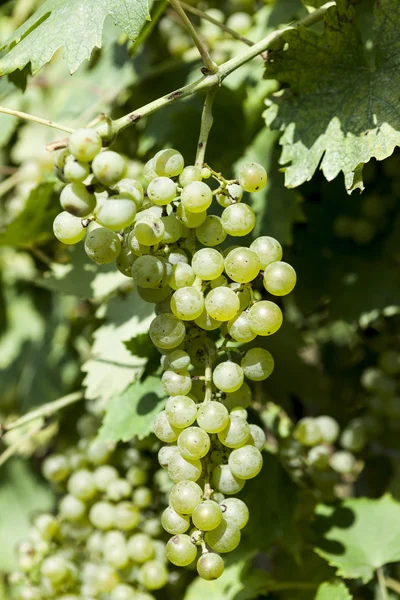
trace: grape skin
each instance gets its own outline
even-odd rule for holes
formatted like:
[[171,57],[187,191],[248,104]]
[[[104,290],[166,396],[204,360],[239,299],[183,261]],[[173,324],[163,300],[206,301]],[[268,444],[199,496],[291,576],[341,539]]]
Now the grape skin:
[[80,219],[65,211],[58,214],[54,220],[53,225],[53,231],[56,238],[61,242],[67,245],[74,245],[83,239],[86,234],[86,229],[83,227]]

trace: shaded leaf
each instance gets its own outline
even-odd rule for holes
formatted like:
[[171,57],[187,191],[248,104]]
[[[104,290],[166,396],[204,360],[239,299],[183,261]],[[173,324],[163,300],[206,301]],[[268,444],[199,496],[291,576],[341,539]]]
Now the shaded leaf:
[[339,582],[331,583],[326,582],[321,585],[318,589],[317,594],[314,600],[353,600],[347,587],[343,582]]

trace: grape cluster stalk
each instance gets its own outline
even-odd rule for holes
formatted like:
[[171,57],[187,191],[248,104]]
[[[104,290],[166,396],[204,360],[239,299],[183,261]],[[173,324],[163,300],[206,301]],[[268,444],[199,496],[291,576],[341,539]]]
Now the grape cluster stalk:
[[[218,578],[225,568],[220,554],[236,549],[249,516],[244,501],[232,497],[243,489],[245,482],[260,473],[263,462],[261,451],[265,443],[264,432],[257,424],[249,424],[247,410],[252,400],[251,383],[266,380],[274,370],[274,359],[269,351],[255,343],[258,336],[264,338],[278,332],[283,320],[282,309],[269,297],[289,294],[296,284],[296,272],[282,258],[282,247],[276,239],[265,235],[256,239],[249,245],[228,245],[249,235],[254,229],[256,218],[252,208],[242,201],[244,192],[259,192],[267,183],[267,173],[259,163],[246,164],[240,168],[238,179],[228,180],[208,166],[185,165],[183,156],[176,149],[161,150],[146,163],[143,172],[148,185],[145,192],[139,181],[127,178],[124,158],[110,150],[101,151],[101,137],[93,130],[78,130],[71,135],[68,148],[55,158],[60,179],[68,182],[61,192],[60,201],[64,211],[54,219],[54,233],[60,241],[71,245],[83,239],[86,253],[94,262],[102,264],[114,261],[125,276],[132,277],[141,299],[155,304],[155,317],[150,326],[150,338],[161,354],[162,383],[168,398],[165,409],[156,418],[153,430],[158,439],[166,444],[159,452],[160,463],[175,484],[171,491],[169,505],[162,517],[163,526],[172,536],[166,547],[167,558],[178,567],[196,563],[199,576],[209,580]],[[221,216],[210,213],[215,206]]]

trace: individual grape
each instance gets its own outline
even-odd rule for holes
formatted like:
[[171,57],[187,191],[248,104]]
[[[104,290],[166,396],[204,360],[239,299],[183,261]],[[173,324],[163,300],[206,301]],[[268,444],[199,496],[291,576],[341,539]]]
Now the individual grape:
[[118,256],[121,250],[121,242],[119,237],[116,233],[101,227],[97,227],[88,232],[86,237],[84,246],[87,256],[97,264],[107,264],[113,262]]
[[135,204],[128,193],[123,193],[109,197],[105,201],[101,203],[97,211],[97,222],[104,227],[113,231],[119,231],[132,224],[137,212],[137,208]]
[[128,195],[130,199],[134,202],[138,211],[142,207],[144,196],[144,191],[142,186],[140,182],[134,179],[124,178],[115,184],[113,187],[119,194]]
[[95,578],[95,585],[98,591],[102,593],[107,593],[112,591],[120,582],[118,574],[115,569],[107,565],[103,564],[100,569],[96,569]]
[[170,496],[170,504],[174,510],[180,514],[191,514],[196,507],[203,499],[203,494],[202,490],[198,484],[192,481],[181,481],[173,486]]
[[243,188],[238,184],[234,183],[232,184],[228,184],[226,188],[226,194],[217,194],[217,200],[219,204],[225,208],[230,205],[241,201],[243,196]]
[[181,196],[181,201],[185,209],[193,213],[201,213],[209,208],[212,202],[212,192],[210,187],[202,181],[194,181],[183,188]]
[[236,282],[229,283],[229,288],[235,292],[239,300],[240,306],[240,310],[243,311],[247,309],[253,300],[252,293],[252,289],[250,285],[243,285]]
[[234,476],[231,471],[228,465],[220,464],[215,467],[213,472],[212,481],[213,488],[218,491],[224,494],[229,495],[236,494],[242,490],[245,484],[245,481]]
[[103,501],[97,501],[91,508],[89,512],[89,519],[92,525],[98,529],[103,530],[107,530],[112,528],[115,524],[115,508],[111,503]]
[[143,175],[146,181],[149,183],[158,176],[155,170],[154,169],[154,160],[152,157],[144,166],[143,171]]
[[132,497],[133,501],[138,507],[143,508],[147,508],[152,504],[153,500],[153,494],[151,489],[145,486],[141,486],[134,490]]
[[155,560],[151,560],[153,561],[146,562],[141,568],[139,576],[140,580],[146,589],[152,590],[156,590],[160,589],[165,586],[168,581],[168,572],[166,568],[162,562]]
[[184,168],[184,161],[183,157],[177,150],[171,149],[165,149],[156,153],[153,159],[153,167],[158,176],[163,177],[175,177],[181,174]]
[[229,252],[225,259],[225,270],[228,276],[234,281],[240,283],[246,283],[251,281],[256,278],[260,270],[260,263],[257,254],[248,248],[238,247]]
[[310,466],[314,469],[325,471],[329,465],[330,455],[330,451],[328,447],[323,445],[318,445],[310,448],[310,449],[307,455],[307,461]]
[[171,352],[168,356],[169,368],[175,371],[180,371],[186,369],[190,366],[190,357],[188,353],[182,350],[177,349]]
[[283,317],[281,309],[275,303],[268,301],[258,301],[249,309],[248,314],[249,322],[252,330],[258,335],[263,336],[267,336],[277,332],[281,326],[283,321]]
[[210,316],[218,321],[228,321],[234,318],[240,308],[240,301],[234,291],[227,287],[219,287],[210,291],[205,298],[205,307],[207,312]]
[[296,273],[292,266],[287,263],[280,261],[269,264],[265,269],[263,281],[265,289],[270,293],[277,296],[282,296],[291,292],[295,286],[297,277]]
[[179,534],[183,534],[189,529],[190,525],[190,517],[186,515],[182,515],[178,513],[170,506],[163,511],[161,518],[161,522],[164,529],[169,533],[174,535]]
[[177,318],[171,314],[166,313],[157,316],[151,323],[149,331],[150,337],[153,343],[158,347],[164,350],[173,349],[180,345],[183,341],[185,336],[185,325]]
[[217,287],[223,286],[227,286],[228,285],[228,281],[227,277],[224,276],[226,275],[222,275],[215,279],[216,280],[211,281],[211,288],[213,289]]
[[191,266],[185,263],[181,262],[180,263],[173,265],[172,272],[171,276],[169,280],[169,285],[173,290],[177,290],[181,288],[191,286],[194,282],[196,277]]
[[203,402],[199,407],[197,417],[198,425],[208,433],[217,433],[223,430],[229,422],[229,413],[225,406],[219,402],[213,401],[209,401],[207,402]]
[[207,532],[205,536],[205,541],[215,552],[224,553],[233,551],[239,544],[241,537],[239,528],[234,524],[223,519],[219,526],[212,531]]
[[249,234],[253,229],[256,222],[256,218],[253,210],[249,205],[238,203],[227,207],[224,210],[221,217],[221,221],[224,229],[230,236],[241,237]]
[[111,480],[106,490],[108,498],[114,501],[118,501],[130,496],[132,492],[132,488],[130,484],[126,479],[121,478],[118,478]]
[[204,297],[201,291],[193,287],[184,287],[175,291],[171,299],[171,308],[175,316],[183,320],[193,320],[199,317],[202,313],[204,309]]
[[379,365],[384,372],[389,375],[396,375],[400,373],[400,353],[394,350],[386,350],[380,354],[379,359]]
[[136,589],[131,586],[127,584],[121,583],[123,584],[119,584],[111,591],[110,600],[137,600]]
[[87,216],[92,213],[96,205],[96,199],[94,194],[90,193],[84,184],[80,183],[70,183],[63,188],[60,195],[60,203],[63,209],[76,217],[82,218]]
[[165,233],[165,227],[163,222],[159,217],[148,215],[139,217],[141,218],[135,223],[134,230],[134,235],[139,243],[148,246],[152,246],[161,241]]
[[68,569],[68,564],[64,557],[60,555],[53,555],[53,556],[46,557],[41,566],[41,572],[42,576],[48,578],[52,583],[56,584],[60,583],[67,578],[69,570]]
[[189,481],[197,481],[200,477],[202,473],[202,466],[200,460],[188,460],[182,457],[180,453],[176,453],[170,460],[168,466],[168,473],[172,481],[175,483],[186,480]]
[[172,426],[180,429],[188,427],[196,420],[197,412],[197,404],[192,399],[185,395],[177,395],[170,398],[167,402],[165,412],[168,420]]
[[221,275],[224,269],[224,260],[222,255],[216,250],[212,248],[202,248],[193,255],[192,262],[192,268],[194,273],[203,280],[207,280],[207,281],[215,279]]
[[252,18],[248,13],[240,11],[241,12],[236,12],[230,15],[227,20],[226,25],[241,35],[245,35],[252,26]]
[[47,514],[43,514],[38,516],[35,520],[34,525],[35,529],[39,532],[42,539],[49,540],[53,539],[57,533],[59,529],[59,524],[57,520],[53,515]]
[[251,329],[249,321],[247,312],[241,312],[232,319],[227,323],[227,329],[230,336],[236,341],[242,343],[247,343],[255,339],[256,335]]
[[137,506],[130,502],[120,502],[114,506],[114,519],[115,527],[123,531],[129,531],[136,528],[140,520],[140,511]]
[[107,150],[96,155],[92,163],[92,170],[96,178],[103,184],[107,186],[114,184],[125,177],[127,167],[125,159],[120,155],[113,151]]
[[210,169],[207,167],[203,167],[201,170],[201,175],[203,179],[208,179],[210,178],[212,174]]
[[361,383],[363,387],[367,390],[378,394],[384,396],[391,396],[395,394],[396,386],[396,382],[394,378],[387,375],[378,369],[373,367],[365,369],[361,377]]
[[162,382],[164,390],[169,396],[177,396],[182,395],[184,396],[190,392],[192,386],[192,382],[191,377],[188,371],[184,370],[180,372],[169,370],[164,372],[162,378]]
[[106,463],[109,459],[112,453],[114,448],[111,444],[95,439],[87,446],[86,453],[87,458],[89,462],[93,464],[98,465]]
[[159,451],[158,454],[158,459],[159,463],[162,468],[167,469],[169,464],[169,462],[175,454],[179,454],[179,448],[175,445],[171,445],[167,446],[162,446]]
[[[18,594],[18,600],[42,600],[42,594],[40,589],[35,587],[29,586],[19,587]],[[74,596],[69,598],[66,598],[66,600],[79,600],[78,596]]]
[[120,272],[128,277],[132,277],[131,268],[132,270],[132,265],[136,257],[134,255],[131,251],[128,246],[123,246],[116,260],[116,266]]
[[147,189],[147,194],[149,198],[155,205],[160,206],[164,206],[171,203],[175,199],[177,191],[177,187],[174,181],[167,177],[157,177],[150,182]]
[[354,468],[356,461],[354,455],[349,452],[345,450],[343,451],[339,451],[333,454],[330,458],[330,465],[333,470],[341,474],[347,474],[351,472]]
[[203,311],[199,317],[194,321],[196,325],[202,329],[206,330],[207,331],[212,331],[217,329],[221,327],[221,322],[214,319],[208,314],[206,310],[203,310]]
[[345,429],[342,433],[340,439],[340,443],[343,448],[349,451],[354,452],[358,452],[363,449],[367,442],[367,433],[365,424],[362,419],[354,419],[350,421]]
[[223,515],[222,511],[218,503],[212,500],[205,500],[197,505],[192,514],[192,521],[195,527],[202,531],[210,531],[216,528],[221,523]]
[[317,421],[312,418],[306,417],[299,420],[297,424],[294,432],[294,436],[302,445],[307,446],[313,446],[317,444],[321,441],[321,432],[318,425]]
[[226,394],[224,401],[224,405],[227,407],[228,411],[237,406],[244,408],[248,407],[252,401],[252,393],[250,388],[245,381],[242,386],[235,392]]
[[136,283],[143,288],[155,288],[160,286],[164,273],[164,263],[158,258],[151,255],[143,255],[145,256],[138,257],[132,266],[132,276]]
[[92,498],[97,492],[94,478],[91,472],[85,469],[81,469],[72,474],[68,481],[67,488],[70,494],[82,500],[88,500]]
[[261,381],[267,379],[272,373],[274,369],[274,360],[270,352],[262,348],[250,348],[241,361],[241,366],[246,377],[253,381]]
[[185,187],[191,183],[195,181],[202,181],[202,176],[201,169],[195,166],[186,166],[183,170],[179,176],[179,182],[182,187]]
[[61,242],[67,245],[72,245],[77,243],[85,237],[86,229],[84,228],[80,219],[72,215],[68,212],[65,211],[58,214],[55,218],[53,224],[53,232],[56,238]]
[[96,487],[99,491],[105,492],[107,489],[110,483],[118,478],[118,472],[116,468],[110,465],[102,465],[97,467],[93,473],[93,476]]
[[226,361],[221,363],[214,369],[213,376],[213,382],[216,387],[223,392],[230,393],[237,391],[243,383],[244,375],[242,368],[232,361]]
[[170,292],[170,288],[166,286],[162,288],[153,289],[149,288],[142,288],[139,286],[137,286],[137,291],[140,298],[149,303],[159,303],[164,301],[168,298],[169,303]]
[[183,204],[179,204],[177,208],[177,216],[182,222],[185,226],[191,229],[199,227],[205,220],[207,216],[207,212],[206,210],[196,213],[192,212],[184,207]]
[[116,569],[123,569],[128,566],[129,560],[127,549],[125,544],[121,545],[113,545],[105,544],[104,549],[104,558],[109,565]]
[[136,465],[132,465],[128,470],[125,475],[126,479],[132,487],[135,487],[146,484],[148,479],[148,474],[146,470]]
[[61,454],[52,454],[44,460],[42,467],[42,471],[45,478],[50,481],[54,483],[58,483],[66,479],[70,473],[70,469],[67,458]]
[[164,234],[162,240],[163,243],[168,244],[172,244],[180,240],[182,236],[182,232],[183,228],[182,223],[176,216],[175,214],[172,214],[168,216],[161,217],[161,221],[163,222],[164,226]]
[[254,446],[248,445],[243,446],[243,447],[233,450],[229,456],[228,464],[233,475],[238,478],[247,480],[256,477],[261,470],[263,463],[261,452]]
[[66,158],[63,169],[63,174],[66,181],[73,183],[79,183],[85,180],[89,176],[90,172],[90,168],[88,163],[77,160],[71,155]]
[[329,416],[322,415],[314,419],[318,427],[321,437],[321,441],[329,444],[333,444],[337,439],[339,435],[340,430],[339,425],[336,420]]
[[210,581],[218,579],[224,571],[224,562],[220,555],[216,553],[212,552],[207,552],[201,556],[197,562],[196,568],[198,573],[201,578],[207,581]]
[[166,411],[161,411],[157,416],[153,424],[153,432],[157,438],[166,443],[171,443],[177,440],[180,432],[176,427],[171,426],[166,414]]
[[84,502],[73,496],[66,494],[61,500],[59,506],[59,510],[60,516],[64,518],[67,521],[72,521],[72,522],[81,520],[84,516],[86,512],[86,506]]
[[267,180],[267,174],[264,168],[260,164],[256,163],[250,163],[240,168],[239,174],[239,183],[244,190],[248,192],[257,192],[264,188],[266,184]]
[[268,265],[277,261],[281,261],[282,257],[282,248],[279,242],[274,238],[267,236],[263,236],[255,239],[250,246],[250,249],[255,252],[258,256],[260,263],[261,269],[265,269]]
[[238,415],[232,414],[228,423],[222,431],[218,433],[218,438],[222,444],[230,448],[238,448],[244,445],[249,440],[250,430],[247,421]]
[[152,539],[148,535],[141,533],[136,533],[129,538],[127,542],[127,547],[129,556],[135,563],[142,564],[152,559],[155,555],[155,551]]
[[74,131],[70,136],[68,142],[68,149],[77,160],[85,162],[90,162],[98,155],[102,147],[102,140],[98,132],[92,129],[85,129],[81,128]]
[[180,432],[178,439],[178,447],[183,457],[188,460],[194,460],[202,458],[207,454],[210,448],[210,439],[208,434],[204,430],[199,427],[192,426]]
[[250,433],[250,437],[247,443],[252,443],[260,451],[264,449],[266,441],[266,437],[264,432],[262,428],[254,424],[249,424]]
[[234,524],[240,529],[245,527],[249,519],[249,511],[245,503],[241,500],[237,498],[226,498],[221,502],[220,506],[225,520]]
[[201,244],[208,247],[212,247],[220,245],[226,239],[227,235],[222,225],[221,220],[218,216],[213,215],[209,215],[200,226],[196,228],[196,237]]
[[169,561],[173,564],[180,567],[189,565],[194,561],[197,555],[197,548],[192,542],[190,536],[183,534],[177,534],[168,541],[166,548],[166,555]]

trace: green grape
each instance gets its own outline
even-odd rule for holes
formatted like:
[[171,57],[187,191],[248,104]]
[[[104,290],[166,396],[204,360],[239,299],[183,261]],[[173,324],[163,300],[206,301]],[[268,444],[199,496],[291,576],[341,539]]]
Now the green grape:
[[119,583],[119,577],[116,571],[112,567],[103,564],[100,568],[96,570],[95,581],[96,588],[99,592],[104,593],[111,592]]
[[155,170],[154,169],[154,160],[152,157],[144,166],[143,171],[143,175],[146,181],[149,183],[158,176]]
[[250,246],[250,249],[257,254],[260,262],[261,269],[265,269],[269,264],[273,263],[282,259],[282,248],[279,242],[274,238],[267,236],[262,236],[254,240]]
[[253,478],[258,475],[261,470],[263,463],[261,452],[254,446],[248,445],[243,446],[243,447],[233,450],[229,456],[228,464],[231,471],[234,476],[245,480]]
[[119,231],[132,224],[135,218],[137,211],[135,203],[127,193],[120,194],[108,197],[105,201],[101,203],[97,211],[96,219],[99,224],[113,231]]
[[171,149],[166,149],[160,151],[156,153],[153,159],[153,167],[158,176],[165,177],[175,177],[181,174],[184,168],[184,161],[183,157],[177,150]]
[[180,567],[189,565],[194,561],[197,555],[197,548],[192,542],[190,536],[183,534],[177,534],[168,541],[166,548],[166,555],[169,561],[173,564]]
[[116,265],[119,271],[123,274],[128,277],[132,277],[132,271],[131,273],[133,263],[136,257],[131,251],[128,246],[123,246],[116,260]]
[[57,520],[53,515],[47,514],[43,514],[38,516],[35,520],[34,525],[35,529],[39,532],[42,539],[49,540],[53,539],[57,533],[59,529],[59,524]]
[[350,421],[345,429],[342,433],[340,439],[340,443],[343,448],[351,452],[358,452],[363,449],[367,442],[368,441],[366,427],[364,421],[361,419],[354,419]]
[[258,301],[248,310],[248,316],[251,329],[258,335],[263,336],[271,335],[277,332],[281,326],[283,321],[283,317],[281,309],[275,303],[268,301]]
[[242,343],[247,343],[255,339],[256,335],[251,329],[249,321],[247,312],[241,312],[232,319],[227,323],[227,330],[230,336],[236,341]]
[[239,528],[231,522],[227,522],[224,518],[219,526],[212,531],[206,533],[205,538],[206,543],[216,552],[224,553],[233,551],[239,544],[241,537]]
[[149,331],[150,337],[154,345],[164,350],[173,349],[180,345],[184,340],[186,331],[183,322],[171,314],[166,313],[156,316],[151,323]]
[[212,376],[214,385],[220,390],[227,393],[231,393],[237,391],[243,383],[244,375],[242,368],[232,361],[226,361],[221,363],[215,368]]
[[52,454],[44,460],[42,467],[42,471],[45,478],[50,481],[54,483],[58,483],[65,480],[68,476],[70,472],[70,469],[67,458],[61,454]]
[[152,539],[148,535],[141,533],[137,533],[132,535],[127,542],[127,547],[129,556],[135,563],[142,564],[152,559],[155,555],[155,551]]
[[169,364],[169,368],[175,371],[180,371],[186,369],[190,366],[190,357],[188,353],[182,350],[177,349],[171,352],[168,356]]
[[313,446],[317,444],[321,441],[321,432],[319,428],[318,423],[315,419],[306,417],[299,420],[297,424],[294,432],[294,436],[302,445],[307,446]]
[[60,555],[54,555],[52,556],[46,557],[41,566],[41,572],[42,576],[48,578],[52,583],[56,584],[60,583],[67,578],[68,574],[68,564],[64,557]]
[[217,433],[223,430],[229,422],[229,413],[225,406],[219,402],[213,401],[209,401],[201,404],[198,409],[197,420],[198,425],[208,433]]
[[195,181],[202,181],[202,176],[201,169],[195,166],[186,166],[183,170],[179,176],[179,183],[181,187],[185,187],[191,183]]
[[197,412],[197,404],[192,399],[185,395],[177,395],[170,398],[167,402],[165,410],[169,423],[174,427],[182,429],[188,427],[196,420]]
[[[23,586],[25,587],[20,587],[18,591],[18,600],[42,600],[42,594],[40,589],[35,587],[36,588],[29,586]],[[79,600],[79,598],[75,596],[76,597],[71,597],[71,600]]]
[[162,377],[162,382],[164,390],[169,396],[178,396],[183,395],[183,397],[190,392],[192,386],[192,382],[191,377],[188,371],[184,370],[180,372],[166,370]]
[[329,416],[322,415],[314,419],[316,423],[320,432],[321,437],[321,441],[329,444],[333,444],[337,439],[339,435],[340,430],[339,425],[336,420]]
[[165,233],[165,227],[163,221],[157,217],[149,215],[140,216],[140,220],[137,220],[134,227],[134,234],[139,244],[146,246],[152,246],[161,241]]
[[171,244],[179,241],[182,236],[182,229],[183,231],[182,223],[176,216],[175,214],[171,214],[171,215],[160,218],[164,225],[164,234],[162,240],[163,243],[167,244]]
[[158,243],[152,248],[148,246],[139,243],[134,233],[134,231],[130,231],[126,239],[127,246],[130,249],[134,256],[141,256],[147,254],[151,254],[152,250],[156,251],[158,248]]
[[189,211],[193,213],[201,213],[207,210],[212,202],[212,190],[208,185],[200,181],[194,181],[183,188],[181,195],[181,201],[184,207]]
[[192,481],[187,481],[183,480],[175,484],[171,491],[170,498],[170,504],[174,510],[180,514],[191,514],[196,507],[203,499],[203,494],[202,490],[198,484]]
[[165,301],[168,297],[168,304],[169,302],[170,290],[168,286],[161,288],[156,289],[146,288],[142,288],[139,286],[137,286],[137,291],[139,296],[145,301],[149,303],[159,303]]
[[99,491],[105,492],[107,489],[110,483],[118,478],[118,472],[116,468],[110,465],[102,465],[97,467],[93,473],[93,476],[96,487]]
[[107,150],[96,155],[92,163],[92,170],[96,178],[103,184],[107,186],[114,184],[125,177],[127,167],[125,159],[120,155],[113,151]]
[[269,264],[265,269],[263,281],[265,289],[270,293],[280,297],[291,292],[295,286],[297,278],[296,273],[292,266],[287,263],[280,261]]
[[138,257],[132,266],[132,277],[139,286],[143,288],[155,288],[160,286],[164,273],[164,266],[162,261],[157,257],[149,255]]
[[177,208],[177,215],[178,217],[186,227],[193,229],[198,227],[204,222],[207,217],[207,211],[205,210],[196,213],[189,210],[184,207],[183,204],[179,204]]
[[171,443],[177,440],[180,433],[178,429],[172,426],[167,418],[166,411],[161,411],[157,416],[153,424],[153,432],[157,438],[166,443]]
[[129,531],[136,528],[140,520],[140,511],[137,506],[136,506],[130,502],[120,502],[114,506],[114,519],[115,527],[123,531]]
[[209,215],[200,226],[196,228],[196,237],[201,244],[208,247],[212,247],[220,245],[226,239],[227,235],[222,225],[221,220],[218,216],[213,215]]
[[192,521],[195,527],[202,531],[210,531],[218,527],[222,520],[223,514],[221,509],[217,502],[210,500],[205,500],[196,506],[192,514]]
[[104,551],[104,558],[108,564],[112,567],[116,569],[123,569],[128,566],[129,558],[126,546],[124,545],[119,546],[115,545],[111,546],[105,544]]
[[122,478],[118,478],[112,480],[109,484],[106,490],[108,498],[114,501],[118,501],[122,499],[130,496],[132,492],[132,488],[129,482]]
[[166,568],[162,562],[155,560],[151,560],[153,561],[146,562],[141,568],[139,576],[141,582],[146,589],[152,590],[156,590],[160,589],[165,586],[168,581],[168,572]]
[[76,217],[82,218],[86,217],[92,213],[96,205],[96,200],[95,195],[89,192],[84,184],[80,183],[70,183],[63,188],[60,195],[60,203],[63,209]]
[[228,276],[234,281],[240,283],[246,283],[251,281],[256,278],[260,270],[260,263],[257,254],[251,250],[247,248],[238,247],[228,253],[225,259],[225,270]]
[[386,350],[380,354],[379,359],[379,365],[384,372],[389,375],[396,375],[400,373],[400,353],[394,350]]
[[86,506],[84,502],[75,497],[71,495],[65,495],[61,500],[59,506],[59,512],[62,517],[67,521],[77,521],[81,520],[84,516],[86,512]]
[[141,508],[147,508],[152,504],[153,500],[153,494],[150,488],[142,486],[134,490],[132,498],[135,504]]
[[351,472],[354,468],[356,461],[354,455],[349,452],[344,450],[345,451],[339,451],[333,454],[330,458],[330,465],[333,470],[341,474],[347,474]]
[[226,188],[226,193],[217,195],[217,200],[219,204],[225,208],[230,205],[241,201],[243,197],[243,188],[238,184],[234,183],[232,184],[228,184]]
[[213,472],[212,481],[213,488],[218,491],[222,493],[227,495],[236,494],[242,490],[245,484],[245,481],[234,476],[231,471],[228,465],[220,464],[215,467]]
[[152,537],[157,538],[161,537],[163,530],[161,525],[160,520],[157,515],[157,517],[149,518],[144,521],[141,526],[142,527],[142,531]]
[[139,210],[143,204],[144,194],[143,188],[140,182],[134,179],[124,178],[115,184],[113,187],[118,193],[124,195],[128,195],[131,200],[135,203],[137,210]]
[[93,440],[88,446],[86,450],[86,455],[88,460],[93,464],[97,465],[107,463],[113,451],[113,446],[105,442],[97,440]]
[[274,359],[270,352],[262,348],[252,348],[247,351],[241,362],[241,366],[246,377],[251,380],[256,381],[261,381],[267,379],[272,373],[274,369]]
[[68,142],[68,149],[77,160],[85,162],[90,162],[100,153],[102,146],[102,140],[98,132],[92,129],[78,129],[70,135]]
[[56,238],[61,242],[67,245],[72,245],[77,243],[85,237],[86,229],[84,228],[80,219],[65,211],[56,216],[53,223],[53,232]]
[[190,517],[186,515],[182,515],[178,513],[169,505],[162,514],[161,518],[161,522],[164,529],[169,533],[174,535],[179,534],[183,534],[189,529],[190,525]]
[[68,481],[67,489],[69,493],[78,498],[82,500],[88,500],[92,498],[96,493],[96,486],[94,478],[91,472],[85,469],[81,469],[72,474]]
[[105,501],[97,501],[91,508],[89,512],[89,519],[92,525],[98,529],[103,530],[107,530],[112,528],[115,524],[115,510],[114,506],[110,503]]
[[257,192],[264,188],[266,184],[267,180],[267,174],[264,168],[260,164],[256,163],[250,163],[240,168],[239,174],[239,183],[244,190],[248,192]]
[[149,198],[155,205],[160,206],[164,206],[171,203],[175,199],[177,191],[177,187],[174,181],[167,177],[157,177],[150,182],[147,189],[147,194]]
[[232,410],[233,407],[240,406],[243,408],[247,408],[251,404],[252,400],[252,393],[250,388],[245,381],[240,388],[235,392],[226,394],[224,401],[224,405],[226,406],[228,410]]
[[227,286],[228,282],[228,279],[223,275],[220,276],[211,282],[211,288],[214,289],[217,287],[223,286]]
[[195,280],[195,275],[191,266],[185,263],[181,263],[174,264],[172,270],[172,274],[169,280],[169,285],[173,290],[177,290],[182,288],[191,286]]
[[97,264],[107,264],[113,262],[118,256],[121,250],[121,242],[119,237],[116,233],[101,227],[96,227],[89,231],[86,237],[84,246],[87,256]]
[[252,289],[250,285],[244,285],[234,282],[229,284],[229,288],[234,291],[239,299],[240,306],[240,310],[243,311],[247,309],[249,305],[253,300],[252,295]]
[[183,457],[188,460],[194,460],[202,458],[207,454],[210,448],[210,437],[202,428],[192,426],[180,432],[178,439],[178,447]]
[[202,466],[200,460],[187,460],[182,457],[180,453],[176,453],[170,460],[168,466],[168,473],[172,481],[175,483],[182,481],[197,481],[200,477],[202,473]]
[[171,299],[171,309],[175,316],[183,320],[193,320],[199,317],[202,313],[204,309],[204,297],[201,291],[193,287],[184,287],[175,291]]
[[145,469],[141,468],[136,465],[132,465],[126,473],[126,479],[130,484],[131,486],[135,487],[140,485],[144,485],[148,479],[148,474]]
[[373,367],[365,369],[361,377],[361,383],[363,387],[367,390],[378,394],[384,396],[391,396],[395,394],[396,386],[396,382],[394,378],[387,375],[378,369]]
[[194,320],[195,324],[202,329],[206,330],[207,331],[212,331],[218,329],[222,325],[221,321],[217,321],[217,320],[212,318],[207,312],[208,311],[204,310],[199,317]]
[[136,589],[131,586],[127,584],[122,583],[117,585],[111,592],[110,596],[110,600],[137,600]]
[[222,444],[230,448],[238,448],[244,445],[249,440],[250,430],[247,421],[238,415],[232,414],[228,423],[222,431],[218,433],[218,438]]
[[266,441],[266,437],[264,432],[262,428],[254,424],[249,424],[250,433],[250,437],[247,443],[251,443],[260,451],[264,449]]
[[195,275],[206,281],[215,279],[221,275],[224,269],[224,259],[220,252],[212,248],[202,248],[193,255],[192,262],[192,268]]
[[249,519],[249,511],[246,505],[242,500],[235,498],[228,498],[223,500],[221,504],[220,504],[224,519],[228,522],[230,522],[237,526],[240,530],[245,527]]
[[217,321],[229,321],[235,317],[240,308],[240,302],[238,297],[233,290],[227,287],[219,287],[211,290],[207,295],[205,299],[205,307],[208,314]]
[[310,466],[314,469],[323,471],[327,469],[329,466],[330,452],[329,448],[323,445],[316,445],[318,446],[311,447],[307,455],[307,461]]
[[256,222],[256,218],[253,210],[249,205],[238,203],[240,204],[234,204],[225,208],[221,217],[221,221],[224,229],[230,236],[241,237],[247,235],[253,230]]
[[79,183],[85,180],[89,176],[90,172],[90,168],[88,163],[79,161],[70,155],[66,158],[63,169],[63,174],[66,181],[73,183]]
[[224,571],[224,562],[222,558],[216,553],[211,552],[207,552],[201,556],[197,562],[197,571],[200,577],[206,581],[210,581],[218,579],[222,575]]
[[201,175],[203,179],[208,179],[210,178],[212,174],[210,169],[207,167],[203,167],[201,170]]
[[236,12],[229,16],[227,20],[226,25],[241,35],[244,35],[248,32],[252,25],[252,19],[250,15],[244,12]]

